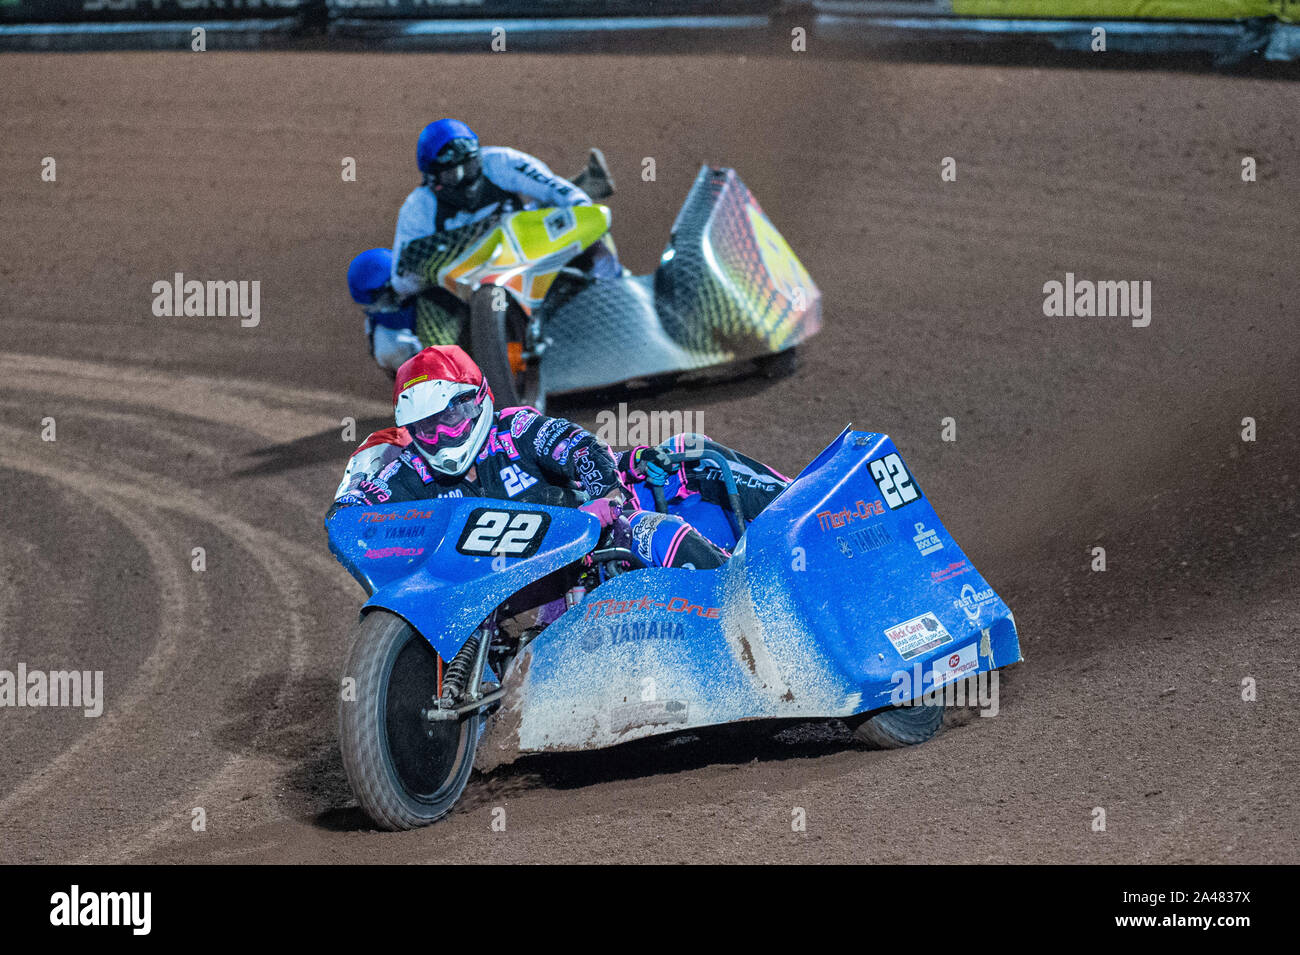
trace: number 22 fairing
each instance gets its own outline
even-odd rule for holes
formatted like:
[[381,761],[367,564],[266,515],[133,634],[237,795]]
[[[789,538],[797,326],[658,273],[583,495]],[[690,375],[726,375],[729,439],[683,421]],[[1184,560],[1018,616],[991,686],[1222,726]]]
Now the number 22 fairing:
[[[477,366],[459,348],[429,349],[405,365],[393,388],[398,429],[392,429],[378,446],[366,448],[367,460],[350,465],[331,512],[340,507],[457,497],[476,497],[573,506],[607,494],[621,483],[615,459],[604,442],[567,419],[546,417],[528,406],[494,411],[492,392]],[[421,367],[420,360],[426,356],[439,367]]]

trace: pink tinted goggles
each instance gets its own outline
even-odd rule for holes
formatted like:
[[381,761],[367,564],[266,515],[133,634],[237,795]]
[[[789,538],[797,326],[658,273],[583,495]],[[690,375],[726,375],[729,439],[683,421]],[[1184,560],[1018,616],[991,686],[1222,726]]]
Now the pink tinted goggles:
[[468,438],[482,408],[482,400],[486,392],[485,384],[476,391],[466,391],[454,397],[446,408],[406,426],[413,439],[430,449],[457,447]]

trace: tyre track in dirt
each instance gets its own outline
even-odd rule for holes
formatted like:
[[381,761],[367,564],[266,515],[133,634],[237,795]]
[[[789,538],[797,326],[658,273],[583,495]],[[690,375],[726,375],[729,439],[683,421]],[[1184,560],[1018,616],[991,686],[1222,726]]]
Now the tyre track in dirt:
[[[164,466],[194,453],[191,432],[152,415],[114,409],[155,404],[180,412],[172,417],[247,423],[269,437],[327,424],[327,419],[298,413],[293,407],[320,407],[322,395],[276,391],[272,410],[250,386],[147,374],[138,370],[61,362],[55,379],[47,361],[20,361],[3,354],[3,403],[11,411],[32,401],[23,389],[35,387],[45,405],[59,407],[75,396],[75,410],[55,412],[63,437],[43,443],[37,430],[0,425],[0,466],[89,502],[89,508],[117,520],[149,555],[148,581],[162,594],[151,649],[124,686],[125,674],[108,679],[106,711],[72,745],[46,758],[45,765],[0,798],[0,818],[26,817],[72,797],[68,812],[87,812],[77,780],[103,767],[144,759],[163,792],[137,792],[141,805],[117,803],[111,786],[88,807],[134,818],[127,827],[101,822],[93,828],[105,841],[84,843],[79,860],[100,857],[110,847],[116,858],[129,858],[189,820],[189,807],[203,807],[214,814],[247,793],[274,789],[283,767],[255,751],[262,737],[275,728],[276,716],[302,691],[313,649],[309,629],[315,625],[305,573],[351,581],[323,552],[256,527],[175,480]],[[204,541],[215,564],[218,555],[251,562],[257,582],[271,590],[259,609],[274,608],[272,633],[256,630],[235,641],[214,647],[215,623],[228,614],[201,585],[216,568],[194,573],[185,541]],[[267,710],[247,725],[249,751],[212,755],[185,740],[229,721],[213,704],[222,702],[201,685],[213,673],[218,680],[240,679],[240,667],[247,669],[242,681],[272,673],[276,685],[261,699]],[[111,450],[119,435],[154,431],[160,449],[149,461],[113,459]],[[41,655],[41,647],[21,644],[4,648],[13,654]],[[304,519],[313,511],[317,528],[321,511],[300,501]],[[103,436],[90,446],[78,439],[84,432]],[[28,744],[22,737],[10,741],[17,749]]]

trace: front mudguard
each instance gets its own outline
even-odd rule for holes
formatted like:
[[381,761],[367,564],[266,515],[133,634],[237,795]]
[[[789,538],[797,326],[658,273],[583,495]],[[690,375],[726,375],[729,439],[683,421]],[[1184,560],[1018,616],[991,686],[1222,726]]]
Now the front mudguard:
[[[445,499],[340,509],[327,520],[332,553],[372,595],[360,611],[363,615],[379,608],[404,618],[446,660],[451,660],[485,618],[505,600],[529,584],[585,556],[596,546],[601,528],[594,517],[576,509],[479,498],[465,498],[452,502]],[[535,551],[524,557],[468,553],[459,546],[467,531],[480,521],[484,512],[528,512],[545,515],[548,521]]]

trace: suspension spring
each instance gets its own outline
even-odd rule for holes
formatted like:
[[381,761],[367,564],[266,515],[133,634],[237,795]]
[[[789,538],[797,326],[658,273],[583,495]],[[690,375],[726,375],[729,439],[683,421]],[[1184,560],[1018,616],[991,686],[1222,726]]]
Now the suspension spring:
[[462,697],[466,682],[470,676],[475,663],[480,642],[480,637],[477,633],[465,643],[448,666],[443,678],[442,701],[453,702]]

